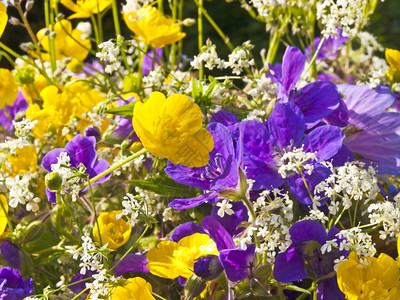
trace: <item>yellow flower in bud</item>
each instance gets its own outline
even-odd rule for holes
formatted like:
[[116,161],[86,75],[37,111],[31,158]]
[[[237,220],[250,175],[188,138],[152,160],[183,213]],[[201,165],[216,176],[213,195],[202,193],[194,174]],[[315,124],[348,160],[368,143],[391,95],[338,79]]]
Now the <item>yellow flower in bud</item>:
[[183,238],[177,243],[170,241],[163,241],[158,244],[156,248],[150,249],[147,255],[148,264],[146,266],[151,273],[157,276],[165,278],[173,279],[179,276],[186,278],[189,278],[193,273],[194,264],[197,259],[202,256],[211,254],[218,255],[218,251],[214,242],[209,236],[205,234],[196,233],[194,234]]
[[97,14],[100,12],[104,11],[112,2],[112,0],[76,0],[75,2],[71,0],[60,0],[61,3],[70,10],[76,13],[72,15],[67,19],[84,18],[90,18],[92,14]]
[[[83,32],[77,29],[72,29],[72,25],[70,21],[66,20],[62,20],[54,24],[53,30],[51,30],[55,32],[54,42],[55,46],[55,55],[57,60],[62,60],[68,57],[74,58],[83,61],[87,56],[91,47],[91,43],[90,39],[81,37],[85,35]],[[40,42],[41,46],[49,53],[49,36],[44,34],[48,32],[48,28],[43,28],[37,33],[37,37]],[[41,57],[45,60],[49,60],[51,56],[47,53],[43,53]]]
[[380,254],[378,258],[372,257],[363,257],[364,262],[362,265],[355,251],[349,254],[349,260],[341,262],[338,266],[337,271],[337,279],[340,290],[346,295],[346,299],[355,300],[379,299],[384,300],[390,299],[392,300],[396,300],[399,293],[399,270],[395,260],[384,253]]
[[8,20],[7,9],[4,3],[0,2],[0,37],[1,37],[3,33],[6,26]]
[[133,123],[134,129],[141,141],[144,147],[155,156],[166,158],[175,164],[181,164],[188,167],[201,167],[207,164],[209,160],[209,152],[211,152],[214,146],[212,135],[206,129],[202,128],[202,114],[198,105],[190,101],[187,96],[180,94],[175,94],[171,95],[166,99],[162,93],[158,92],[153,92],[146,103],[136,102],[134,109]]
[[386,59],[390,66],[390,68],[386,73],[386,75],[391,81],[396,82],[400,82],[400,51],[394,49],[390,49],[386,48],[385,53],[385,55]]
[[[103,245],[108,244],[108,248],[112,249],[116,249],[127,243],[130,237],[131,233],[131,227],[126,221],[121,218],[117,220],[116,215],[121,213],[121,211],[114,211],[110,212],[102,212],[98,217],[97,221],[98,222],[99,228],[97,227],[97,223],[94,226],[92,231],[94,240],[100,244],[100,237],[101,235],[101,241]],[[99,230],[100,227],[100,234],[98,228]]]
[[0,109],[6,106],[7,105],[12,105],[16,98],[17,98],[18,92],[18,88],[13,75],[11,71],[7,69],[1,68],[0,69],[0,79],[1,77],[0,84]]
[[122,299],[127,300],[149,300],[156,299],[152,295],[152,288],[151,284],[144,279],[140,277],[133,277],[135,278],[130,278],[125,281],[129,282],[126,285],[117,287],[114,292],[111,296],[111,300],[118,300]]
[[186,34],[182,32],[180,26],[173,21],[175,20],[163,16],[158,9],[153,6],[145,5],[136,12],[132,12],[128,14],[123,14],[125,22],[130,30],[138,36],[138,40],[154,48],[163,47],[166,45],[174,43],[182,39]]

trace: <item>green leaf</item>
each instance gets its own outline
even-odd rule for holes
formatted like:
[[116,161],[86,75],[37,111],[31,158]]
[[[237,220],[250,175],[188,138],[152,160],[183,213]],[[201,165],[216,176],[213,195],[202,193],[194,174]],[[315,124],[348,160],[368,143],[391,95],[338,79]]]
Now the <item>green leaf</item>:
[[135,105],[135,102],[134,102],[129,103],[129,104],[112,109],[107,110],[106,113],[123,116],[124,118],[128,119],[132,119],[133,115],[133,109]]
[[174,197],[179,196],[193,197],[197,195],[196,189],[176,182],[168,177],[162,177],[160,178],[152,178],[145,180],[131,180],[130,183],[142,189],[153,192],[157,194],[163,195],[174,196]]

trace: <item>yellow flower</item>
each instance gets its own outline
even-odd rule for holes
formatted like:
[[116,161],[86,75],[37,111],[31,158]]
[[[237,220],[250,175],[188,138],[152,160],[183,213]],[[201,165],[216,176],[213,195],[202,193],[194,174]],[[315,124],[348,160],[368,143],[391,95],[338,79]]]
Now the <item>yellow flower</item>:
[[3,235],[3,234],[8,223],[6,214],[8,211],[8,203],[6,197],[2,194],[0,194],[0,200],[3,204],[4,207],[6,211],[5,213],[1,206],[0,207],[0,236]]
[[0,2],[0,37],[1,37],[3,33],[6,26],[8,20],[7,9],[4,3]]
[[162,15],[158,9],[152,6],[145,5],[136,12],[132,12],[128,14],[123,14],[125,22],[130,30],[138,36],[138,40],[152,46],[154,48],[163,47],[166,45],[174,43],[182,39],[186,34],[182,32],[180,26],[174,22],[175,21]]
[[61,3],[69,9],[76,13],[69,17],[69,19],[80,18],[90,18],[92,14],[97,14],[101,12],[107,8],[112,2],[112,0],[76,0],[75,2],[71,0],[60,0]]
[[[67,57],[74,58],[83,61],[87,56],[91,47],[91,43],[89,38],[82,39],[83,32],[77,29],[72,29],[72,25],[70,21],[66,20],[62,20],[56,23],[55,22],[53,31],[55,32],[54,45],[55,43],[55,55],[57,60],[62,60]],[[48,30],[47,28],[43,28],[37,33],[37,37],[40,42],[41,46],[49,53],[49,35],[44,35]],[[47,54],[42,54],[42,58],[46,60],[50,60],[50,55],[46,53]],[[78,44],[75,40],[79,41]],[[81,43],[84,47],[80,46]]]
[[362,258],[367,262],[361,265],[356,252],[351,252],[349,256],[349,260],[341,262],[338,266],[337,273],[337,279],[340,290],[345,294],[347,299],[353,300],[372,299],[380,299],[385,300],[390,299],[395,300],[399,298],[391,298],[399,293],[398,286],[399,270],[397,266],[396,261],[389,256],[383,253],[378,258],[372,257],[368,257]]
[[192,275],[195,261],[201,256],[211,254],[219,255],[218,254],[215,243],[209,236],[205,234],[196,233],[194,234],[183,238],[177,243],[170,241],[163,241],[158,244],[156,248],[150,249],[147,255],[148,264],[146,265],[149,271],[153,274],[160,277],[172,279],[176,278],[179,276],[186,278],[190,277]]
[[209,160],[209,153],[214,147],[212,136],[206,129],[202,128],[202,114],[200,108],[185,95],[177,94],[173,94],[166,99],[162,93],[158,92],[153,92],[146,103],[136,102],[134,109],[133,126],[144,147],[155,156],[167,158],[174,164],[180,164],[190,167],[200,167],[206,165]]
[[110,212],[103,212],[99,215],[97,220],[99,225],[100,231],[100,235],[96,222],[92,230],[94,240],[100,244],[100,237],[101,235],[101,241],[103,245],[108,244],[108,248],[112,249],[116,249],[123,245],[127,243],[130,237],[131,233],[131,226],[125,221],[121,218],[117,221],[116,216],[117,214],[121,213],[121,211],[114,211]]
[[118,300],[122,299],[127,300],[149,300],[156,299],[152,295],[152,288],[151,284],[144,279],[140,277],[135,277],[126,280],[130,283],[124,286],[120,286],[116,288],[114,293],[111,296],[111,300]]
[[386,48],[385,53],[385,55],[386,59],[390,66],[390,69],[386,72],[386,76],[392,81],[396,82],[400,82],[400,51],[394,49],[390,49]]
[[11,155],[7,160],[7,162],[3,168],[6,168],[7,163],[11,164],[10,165],[10,170],[9,175],[14,176],[25,173],[30,171],[35,173],[37,166],[37,156],[35,147],[28,145],[21,148],[17,148],[15,155]]
[[14,77],[11,71],[7,69],[0,68],[0,79],[1,77],[0,84],[0,109],[6,106],[7,105],[12,105],[16,98],[17,98],[18,92],[18,88],[15,81]]

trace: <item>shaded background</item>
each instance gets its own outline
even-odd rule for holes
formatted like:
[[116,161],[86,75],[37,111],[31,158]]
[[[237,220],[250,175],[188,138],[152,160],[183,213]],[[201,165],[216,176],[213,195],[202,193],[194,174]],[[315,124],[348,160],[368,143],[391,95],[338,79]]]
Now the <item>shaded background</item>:
[[[260,61],[259,52],[262,48],[267,48],[269,36],[265,31],[265,27],[264,23],[258,22],[251,18],[246,11],[243,10],[238,2],[227,3],[223,0],[214,0],[210,1],[205,1],[205,7],[208,12],[228,37],[234,46],[240,45],[250,39],[255,48],[252,52],[258,62]],[[371,17],[371,21],[366,30],[374,34],[382,45],[389,48],[400,49],[400,0],[387,0],[384,2],[379,2],[375,14]],[[20,26],[15,26],[8,24],[1,40],[5,44],[20,53],[23,53],[18,46],[23,42],[29,42],[29,37],[24,28]],[[183,48],[184,54],[190,58],[198,53],[197,38],[197,23],[191,27],[183,29],[188,35],[183,41]],[[34,6],[28,15],[28,19],[35,33],[45,26],[43,11],[43,0],[35,0]],[[217,50],[220,57],[227,58],[229,50],[211,26],[204,19],[204,42],[208,36],[213,43],[217,45]],[[114,28],[110,10],[104,17],[104,30],[105,36],[104,40],[114,37]],[[197,18],[197,9],[194,3],[189,0],[185,0],[184,9],[184,17]],[[15,8],[8,7],[8,15],[18,17]],[[1,59],[0,66],[11,68],[11,66],[5,59]],[[128,38],[131,34],[122,23],[123,35]],[[64,9],[62,5],[59,5],[60,11],[67,16],[71,14],[68,10]],[[285,46],[281,45],[280,52],[277,56],[277,60],[279,60]],[[88,20],[81,20],[73,20],[74,23]],[[120,0],[121,5],[126,1]],[[167,2],[164,7],[168,7]]]

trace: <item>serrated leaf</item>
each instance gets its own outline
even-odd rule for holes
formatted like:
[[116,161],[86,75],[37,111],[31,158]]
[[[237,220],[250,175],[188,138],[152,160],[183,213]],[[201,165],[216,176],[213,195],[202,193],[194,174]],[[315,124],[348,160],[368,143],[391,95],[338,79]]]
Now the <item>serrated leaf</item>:
[[192,197],[196,196],[196,191],[194,188],[178,183],[174,181],[168,177],[162,178],[153,178],[145,180],[131,180],[130,183],[142,189],[153,192],[162,195],[175,196],[173,197],[180,196]]
[[135,102],[130,102],[132,103],[115,108],[107,110],[106,113],[123,116],[124,118],[128,119],[132,119],[133,115],[133,109],[135,105]]

